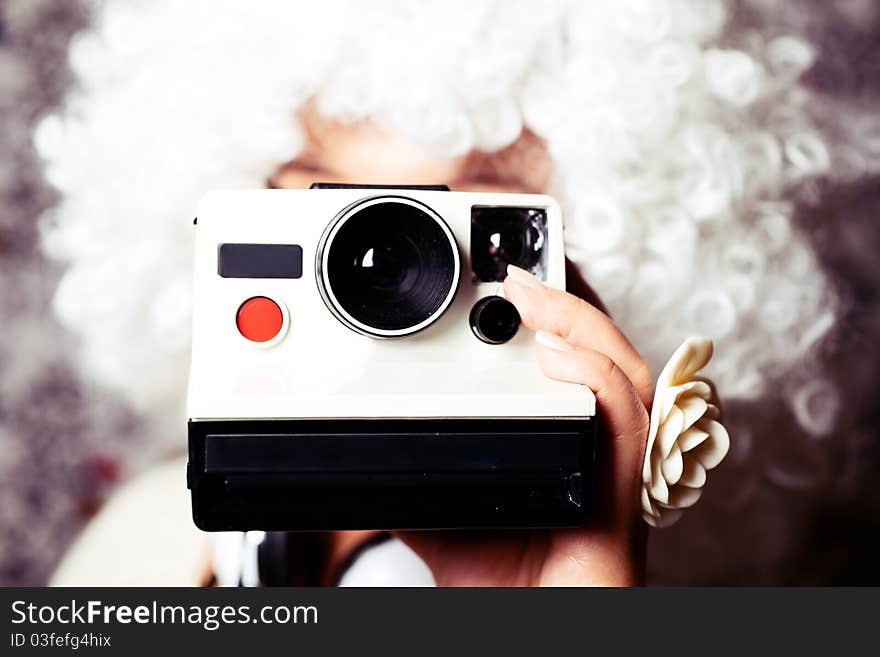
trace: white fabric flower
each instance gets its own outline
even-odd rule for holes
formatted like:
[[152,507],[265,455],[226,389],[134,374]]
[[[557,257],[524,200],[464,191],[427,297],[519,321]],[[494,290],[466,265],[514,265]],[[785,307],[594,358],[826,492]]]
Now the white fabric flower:
[[717,467],[726,455],[730,445],[728,433],[720,421],[721,411],[715,387],[707,378],[696,375],[711,359],[714,344],[708,338],[690,337],[675,352],[660,374],[655,391],[643,472],[642,514],[645,521],[653,527],[666,527],[677,521],[685,509],[698,501],[707,478],[707,471]]

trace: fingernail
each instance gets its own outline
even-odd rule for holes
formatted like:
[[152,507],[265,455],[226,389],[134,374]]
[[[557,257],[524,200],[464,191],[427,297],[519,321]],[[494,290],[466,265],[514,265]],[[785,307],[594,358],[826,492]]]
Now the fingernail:
[[529,272],[512,264],[508,264],[507,269],[507,274],[513,281],[534,289],[541,289],[545,287],[542,282]]
[[559,351],[570,352],[576,350],[572,346],[557,335],[542,330],[540,330],[535,333],[535,338],[538,343],[546,347]]

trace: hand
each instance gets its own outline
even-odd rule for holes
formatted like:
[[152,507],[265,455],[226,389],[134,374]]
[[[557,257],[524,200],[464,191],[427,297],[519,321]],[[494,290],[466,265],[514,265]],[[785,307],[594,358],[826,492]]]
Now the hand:
[[[536,356],[543,373],[550,378],[586,385],[596,394],[597,405],[605,424],[597,469],[599,497],[589,527],[581,529],[498,531],[408,531],[397,534],[424,559],[440,586],[628,585],[639,584],[643,581],[646,530],[639,513],[642,463],[649,424],[649,410],[652,397],[651,377],[647,364],[601,308],[570,293],[548,288],[526,271],[511,267],[504,283],[504,295],[517,307],[525,327],[536,332]],[[569,289],[595,301],[595,296],[571,266],[569,273]]]

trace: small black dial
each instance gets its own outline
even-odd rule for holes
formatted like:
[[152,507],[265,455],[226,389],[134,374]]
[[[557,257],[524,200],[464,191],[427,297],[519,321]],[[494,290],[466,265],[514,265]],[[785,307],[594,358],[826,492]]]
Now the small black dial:
[[489,296],[481,299],[474,305],[470,313],[470,325],[473,332],[481,341],[490,344],[501,344],[505,343],[514,337],[518,330],[521,320],[518,312],[512,303],[500,296]]

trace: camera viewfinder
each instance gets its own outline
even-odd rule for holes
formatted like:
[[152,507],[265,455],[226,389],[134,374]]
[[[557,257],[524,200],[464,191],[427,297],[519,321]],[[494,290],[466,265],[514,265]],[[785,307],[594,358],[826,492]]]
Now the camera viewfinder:
[[512,264],[528,271],[542,280],[546,280],[546,263],[547,215],[544,209],[517,207],[488,207],[474,206],[471,210],[471,263],[475,283],[502,281],[506,276],[507,265]]

